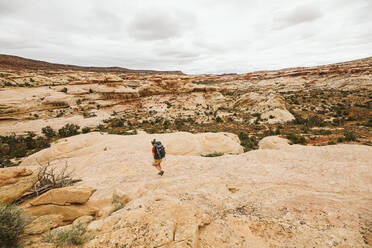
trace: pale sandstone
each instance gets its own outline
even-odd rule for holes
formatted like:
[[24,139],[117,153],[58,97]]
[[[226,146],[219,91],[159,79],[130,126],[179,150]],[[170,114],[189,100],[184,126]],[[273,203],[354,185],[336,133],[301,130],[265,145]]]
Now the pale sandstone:
[[88,200],[94,191],[94,189],[89,187],[69,186],[71,187],[67,187],[49,190],[49,191],[30,202],[30,204],[34,206],[50,204],[59,205],[82,204],[88,201]]
[[64,217],[61,215],[54,214],[50,214],[48,215],[44,215],[39,217],[34,220],[28,225],[26,226],[25,230],[25,234],[33,235],[37,234],[41,234],[46,232],[56,227],[63,225],[63,221]]
[[73,221],[72,225],[76,225],[81,224],[86,227],[90,222],[94,220],[94,217],[92,216],[82,216],[78,218]]
[[[229,151],[232,147],[229,142],[218,139],[236,140],[222,134],[197,136],[199,144],[187,152],[179,143],[192,139],[186,133],[154,135],[143,134],[131,136],[102,135],[101,134],[80,135],[61,141],[61,146],[53,152],[53,145],[49,151],[51,156],[59,157],[57,151],[64,153],[66,159],[54,161],[54,166],[64,166],[66,160],[82,180],[79,185],[97,188],[86,205],[106,210],[87,226],[89,232],[97,236],[85,247],[112,247],[122,244],[132,247],[154,246],[173,247],[305,247],[328,247],[334,244],[347,247],[368,247],[364,240],[368,240],[371,235],[367,228],[371,220],[372,197],[372,188],[371,147],[356,145],[339,145],[319,147],[309,147],[298,145],[289,145],[287,140],[276,137],[267,137],[260,142],[261,149],[238,155],[229,155],[213,158],[204,158],[193,152],[211,150],[208,140]],[[163,165],[165,173],[161,178],[152,166],[151,143],[153,136],[162,141],[170,151]],[[112,213],[113,192],[115,199],[123,197],[125,205]],[[43,151],[29,157],[40,159],[45,155]],[[358,230],[365,230],[362,237]]]
[[32,173],[32,170],[20,167],[14,168],[0,168],[1,177],[3,180],[0,187],[0,203],[12,203],[15,201],[31,188],[37,181],[37,175],[34,173]]
[[10,167],[8,168],[0,168],[0,187],[5,186],[3,185],[13,184],[19,181],[20,179],[21,181],[23,177],[29,176],[34,172],[31,170],[26,168],[16,167]]
[[47,215],[56,214],[62,216],[64,222],[72,222],[79,217],[84,216],[90,215],[94,216],[97,211],[97,209],[84,205],[59,206],[57,205],[41,205],[39,206],[34,206],[28,207],[24,209],[25,213],[34,216],[43,216]]

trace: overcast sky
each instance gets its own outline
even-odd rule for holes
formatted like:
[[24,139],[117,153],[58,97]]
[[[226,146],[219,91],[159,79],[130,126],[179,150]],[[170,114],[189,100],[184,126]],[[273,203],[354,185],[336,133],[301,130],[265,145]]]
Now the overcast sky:
[[273,69],[297,66],[308,66],[338,62],[372,56],[372,0],[104,0],[0,0],[0,53],[16,55],[24,57],[58,63],[101,66],[118,66],[134,69],[181,70],[186,73],[217,73],[236,72],[241,73],[264,69]]

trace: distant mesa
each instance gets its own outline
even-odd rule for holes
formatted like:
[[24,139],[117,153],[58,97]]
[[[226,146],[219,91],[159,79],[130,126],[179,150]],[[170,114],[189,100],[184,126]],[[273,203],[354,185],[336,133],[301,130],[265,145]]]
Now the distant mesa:
[[90,67],[82,66],[70,65],[51,63],[43,61],[36,60],[24,58],[18,56],[14,56],[10,55],[0,54],[0,69],[19,70],[64,70],[79,71],[96,72],[119,73],[132,73],[155,74],[167,74],[184,75],[183,71],[167,71],[145,70],[135,70],[119,67],[98,67],[88,66]]

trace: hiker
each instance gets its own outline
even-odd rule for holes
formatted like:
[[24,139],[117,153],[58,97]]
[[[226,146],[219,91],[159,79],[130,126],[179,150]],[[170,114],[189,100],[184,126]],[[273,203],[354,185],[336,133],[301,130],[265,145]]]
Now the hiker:
[[159,173],[158,174],[162,176],[164,174],[164,170],[162,170],[161,166],[162,158],[166,157],[165,156],[165,149],[163,145],[162,145],[160,141],[156,141],[156,139],[155,139],[151,142],[153,146],[152,149],[152,151],[154,159],[154,161],[153,166],[157,168],[159,171]]

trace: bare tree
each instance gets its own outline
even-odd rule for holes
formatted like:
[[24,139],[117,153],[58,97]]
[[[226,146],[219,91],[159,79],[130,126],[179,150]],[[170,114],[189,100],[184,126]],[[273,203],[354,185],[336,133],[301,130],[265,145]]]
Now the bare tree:
[[43,165],[38,161],[39,167],[37,171],[37,181],[31,190],[28,194],[24,195],[16,201],[16,204],[19,204],[23,202],[27,199],[34,198],[32,197],[38,196],[52,189],[56,188],[60,188],[73,185],[75,183],[81,181],[81,179],[73,179],[72,175],[74,171],[69,169],[67,162],[65,163],[64,167],[60,168],[54,166],[48,161],[46,165]]

